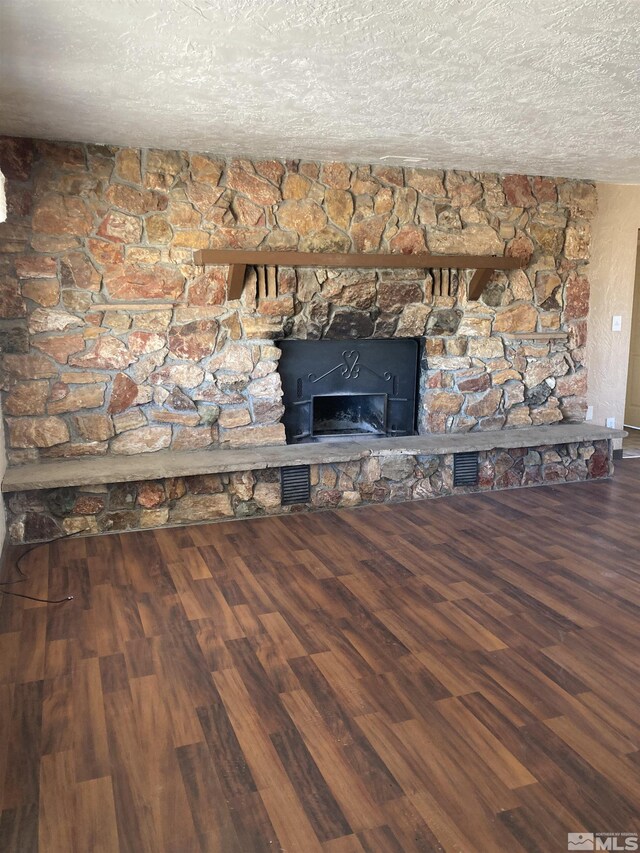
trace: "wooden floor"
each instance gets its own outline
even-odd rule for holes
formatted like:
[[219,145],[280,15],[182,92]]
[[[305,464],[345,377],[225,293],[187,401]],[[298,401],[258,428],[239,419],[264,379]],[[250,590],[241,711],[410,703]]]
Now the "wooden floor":
[[63,541],[34,552],[23,563],[32,580],[14,589],[54,597],[72,593],[75,601],[57,606],[4,597],[0,611],[0,851],[160,853],[282,851],[289,853],[382,851],[566,851],[568,831],[640,831],[640,718],[638,702],[640,652],[640,464],[631,459],[618,464],[615,480],[152,532]]

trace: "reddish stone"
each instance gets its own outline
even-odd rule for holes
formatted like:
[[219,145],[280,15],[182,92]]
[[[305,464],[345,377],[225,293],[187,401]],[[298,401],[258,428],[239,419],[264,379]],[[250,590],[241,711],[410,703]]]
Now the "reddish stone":
[[135,244],[140,242],[142,235],[142,221],[137,217],[116,211],[110,211],[103,220],[98,230],[98,235],[108,240],[120,243]]
[[93,229],[93,219],[84,200],[78,197],[70,197],[54,194],[45,197],[36,204],[32,221],[33,230],[39,233],[59,235],[70,234],[76,236],[85,236]]
[[0,318],[5,319],[14,319],[26,316],[26,306],[20,292],[18,280],[8,277],[2,277],[0,280]]
[[151,481],[147,482],[143,482],[138,485],[138,489],[137,500],[138,504],[148,509],[157,507],[165,501],[166,497],[162,483]]
[[285,171],[284,165],[280,162],[276,160],[262,160],[254,163],[254,167],[258,173],[273,183],[277,185],[279,184]]
[[508,243],[505,253],[507,257],[512,257],[527,263],[533,254],[534,248],[532,241],[524,233],[520,232]]
[[202,494],[223,493],[224,487],[219,474],[209,474],[205,475],[196,475],[188,478],[187,485],[189,492],[193,494]]
[[138,215],[156,211],[161,211],[167,208],[168,200],[166,195],[151,191],[141,191],[125,185],[117,184],[111,186],[106,190],[105,197],[110,204],[127,212]]
[[252,226],[265,224],[264,210],[244,197],[238,196],[234,201],[232,208],[238,224]]
[[423,294],[420,285],[416,282],[391,282],[381,282],[378,287],[378,297],[377,302],[378,306],[382,311],[396,313],[400,311],[407,305],[411,303],[421,303],[423,300]]
[[566,479],[566,468],[560,463],[553,463],[542,466],[542,478],[544,482],[558,482]]
[[564,314],[566,319],[577,319],[586,318],[588,314],[590,288],[588,278],[573,272],[568,277],[565,289],[565,309]]
[[138,394],[138,387],[134,381],[124,373],[117,373],[113,381],[111,395],[107,411],[111,414],[121,413],[134,404]]
[[591,457],[588,462],[588,471],[590,477],[595,478],[607,477],[609,474],[609,459],[607,451],[597,450]]
[[157,351],[163,348],[166,344],[166,337],[155,332],[135,331],[128,335],[128,344],[130,352],[137,356]]
[[227,173],[226,183],[229,188],[236,190],[247,196],[254,202],[261,205],[271,205],[276,203],[280,200],[281,195],[278,189],[265,179],[254,174],[250,173],[243,168],[238,161],[232,161]]
[[109,335],[105,335],[97,340],[94,349],[80,356],[74,356],[69,359],[69,364],[73,366],[106,369],[123,369],[136,360],[129,352],[126,346],[118,339]]
[[2,359],[2,367],[5,375],[13,378],[30,380],[35,379],[47,378],[56,375],[59,369],[52,363],[50,359],[38,354],[5,354]]
[[390,244],[391,251],[406,254],[425,252],[427,249],[424,236],[424,231],[421,227],[408,225],[401,228],[395,236],[391,239]]
[[57,263],[56,259],[52,257],[36,256],[26,256],[15,259],[15,267],[18,277],[22,279],[34,279],[55,278],[57,275]]
[[388,222],[388,217],[384,215],[378,215],[353,223],[351,227],[350,232],[356,251],[363,252],[369,252],[378,249],[383,232]]
[[88,250],[96,261],[100,264],[121,264],[124,260],[124,246],[105,240],[89,239],[87,243]]
[[345,190],[350,188],[351,171],[349,167],[344,163],[339,162],[325,163],[322,168],[322,180],[328,187]]
[[31,140],[4,136],[0,138],[0,167],[8,180],[26,181],[29,179],[34,155],[34,147]]
[[105,272],[105,285],[112,298],[124,300],[153,299],[177,299],[182,295],[184,288],[184,277],[178,268],[156,266],[151,269],[135,265],[125,264],[124,266],[111,268]]
[[95,515],[105,508],[105,500],[96,496],[81,495],[76,500],[73,509],[73,514],[84,515]]
[[12,182],[6,183],[6,202],[8,214],[20,217],[30,215],[33,198],[31,191]]
[[532,194],[530,184],[528,178],[523,175],[506,175],[503,179],[503,189],[508,203],[516,207],[532,207],[536,206],[536,200]]
[[226,298],[226,287],[227,273],[226,268],[216,267],[206,271],[195,279],[189,286],[189,293],[188,300],[190,305],[218,305],[223,303]]
[[219,326],[215,320],[199,320],[180,326],[175,326],[170,329],[169,336],[169,348],[172,355],[177,358],[182,358],[192,361],[198,361],[214,352]]
[[78,252],[74,252],[69,254],[61,260],[61,282],[64,287],[74,287],[98,292],[100,289],[102,279],[101,276],[86,256]]
[[56,361],[60,363],[66,363],[70,355],[83,351],[85,344],[85,339],[81,333],[61,335],[46,335],[35,337],[32,341],[32,345],[52,357]]
[[477,392],[486,390],[490,387],[491,381],[489,373],[485,373],[476,377],[464,380],[458,382],[458,389],[462,392]]
[[557,188],[554,180],[550,178],[537,176],[533,180],[533,191],[536,198],[539,203],[553,203],[557,202]]
[[60,287],[57,279],[30,279],[23,282],[22,287],[22,295],[44,307],[52,307],[58,304],[60,297]]

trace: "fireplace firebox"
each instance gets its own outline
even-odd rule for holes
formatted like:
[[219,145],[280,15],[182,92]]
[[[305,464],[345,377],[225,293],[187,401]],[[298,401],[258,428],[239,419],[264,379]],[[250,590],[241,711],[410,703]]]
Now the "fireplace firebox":
[[313,341],[285,340],[278,343],[282,353],[279,366],[283,389],[284,421],[288,443],[325,440],[331,438],[364,436],[371,437],[415,435],[419,342],[414,339],[393,340],[331,341],[327,340]]

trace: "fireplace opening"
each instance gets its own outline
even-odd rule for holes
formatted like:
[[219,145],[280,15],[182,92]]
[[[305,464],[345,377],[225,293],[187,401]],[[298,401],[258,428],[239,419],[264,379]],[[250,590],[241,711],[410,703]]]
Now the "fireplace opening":
[[386,418],[387,394],[336,394],[334,395],[319,395],[312,397],[312,436],[350,435],[367,434],[386,435]]
[[285,411],[283,418],[288,443],[328,440],[346,436],[375,438],[413,435],[416,431],[416,412],[419,341],[415,339],[367,339],[355,341],[325,340],[285,340],[278,343],[282,353],[279,363]]

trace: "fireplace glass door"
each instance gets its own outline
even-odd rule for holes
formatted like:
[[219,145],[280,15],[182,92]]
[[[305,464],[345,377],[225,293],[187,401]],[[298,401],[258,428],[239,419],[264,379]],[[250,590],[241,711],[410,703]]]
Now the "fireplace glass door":
[[386,435],[387,394],[350,393],[346,394],[317,395],[312,397],[312,436],[342,436],[367,434],[374,435]]

